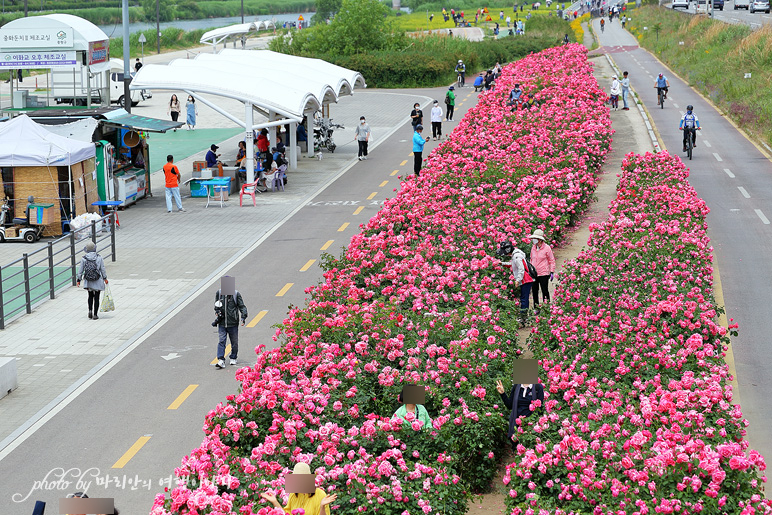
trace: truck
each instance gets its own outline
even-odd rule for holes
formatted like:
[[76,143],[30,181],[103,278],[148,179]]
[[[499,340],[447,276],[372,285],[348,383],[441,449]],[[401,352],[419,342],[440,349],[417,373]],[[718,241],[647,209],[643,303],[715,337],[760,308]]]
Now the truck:
[[[57,104],[69,104],[83,106],[88,105],[88,81],[87,76],[89,72],[87,67],[80,64],[71,69],[53,69],[51,76],[51,96]],[[116,103],[125,108],[124,95],[124,67],[122,59],[110,58],[109,86],[109,103]],[[92,106],[102,104],[102,97],[105,88],[104,81],[104,73],[92,73],[90,80]],[[144,90],[130,90],[131,106],[136,106],[140,101],[151,96]]]

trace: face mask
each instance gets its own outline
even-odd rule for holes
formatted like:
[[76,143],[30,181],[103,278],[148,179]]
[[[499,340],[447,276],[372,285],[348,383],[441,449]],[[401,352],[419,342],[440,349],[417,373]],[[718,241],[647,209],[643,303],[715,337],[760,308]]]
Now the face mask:
[[540,240],[533,238],[535,239],[531,239],[532,244],[537,245]]

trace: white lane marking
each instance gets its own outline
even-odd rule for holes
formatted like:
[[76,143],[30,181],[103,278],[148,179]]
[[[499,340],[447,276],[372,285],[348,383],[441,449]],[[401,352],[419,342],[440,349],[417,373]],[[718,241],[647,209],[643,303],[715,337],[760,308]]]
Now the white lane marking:
[[738,189],[741,193],[746,199],[749,199],[750,197],[749,193],[742,187],[738,186]]
[[709,142],[707,140],[703,139],[703,143],[704,143],[706,147],[710,148],[711,146]]
[[764,224],[770,224],[770,222],[769,220],[760,209],[755,209],[755,211],[758,216]]
[[734,209],[730,209],[730,212],[739,212],[740,210],[741,209],[732,208]]
[[714,157],[718,160],[717,161],[721,162],[722,160],[722,159],[719,155],[718,153],[713,153]]
[[724,169],[724,172],[731,178],[735,178],[735,175],[728,169]]
[[673,103],[673,107],[678,108],[679,106],[675,103]]

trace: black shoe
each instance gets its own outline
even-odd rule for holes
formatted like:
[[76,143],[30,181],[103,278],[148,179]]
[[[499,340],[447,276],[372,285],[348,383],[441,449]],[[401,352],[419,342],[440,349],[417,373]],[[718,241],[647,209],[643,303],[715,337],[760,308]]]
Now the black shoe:
[[95,320],[99,319],[98,315],[95,313],[94,312],[93,319]]
[[682,152],[686,152],[687,150],[687,149],[684,145]]
[[88,314],[88,318],[90,319],[94,318],[93,317],[92,311],[89,311]]

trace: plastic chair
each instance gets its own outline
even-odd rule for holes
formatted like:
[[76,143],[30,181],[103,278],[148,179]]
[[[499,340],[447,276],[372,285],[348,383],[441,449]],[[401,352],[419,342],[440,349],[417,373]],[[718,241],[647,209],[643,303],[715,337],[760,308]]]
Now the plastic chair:
[[247,183],[242,185],[239,197],[240,199],[240,207],[244,206],[243,205],[243,198],[246,194],[246,196],[251,196],[253,200],[253,206],[256,206],[256,196],[257,190],[258,180],[251,183]]
[[284,184],[284,179],[287,166],[285,165],[280,166],[275,172],[273,176],[272,185],[272,192],[278,190],[285,191]]

